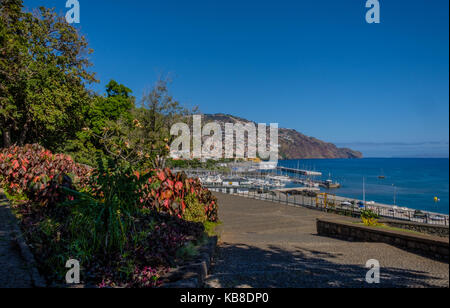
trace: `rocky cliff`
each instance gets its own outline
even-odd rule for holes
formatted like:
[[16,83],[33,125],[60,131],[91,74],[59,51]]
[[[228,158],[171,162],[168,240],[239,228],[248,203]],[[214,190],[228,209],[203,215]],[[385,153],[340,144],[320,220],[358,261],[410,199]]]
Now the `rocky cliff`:
[[[336,145],[319,140],[315,138],[306,136],[292,129],[279,128],[279,133],[280,159],[301,159],[316,158],[320,159],[331,158],[362,158],[362,153],[348,148],[338,148]],[[244,124],[252,121],[230,115],[222,114],[205,114],[202,120],[204,125],[205,124],[212,121],[216,121],[222,124],[222,126],[226,123],[240,123]]]

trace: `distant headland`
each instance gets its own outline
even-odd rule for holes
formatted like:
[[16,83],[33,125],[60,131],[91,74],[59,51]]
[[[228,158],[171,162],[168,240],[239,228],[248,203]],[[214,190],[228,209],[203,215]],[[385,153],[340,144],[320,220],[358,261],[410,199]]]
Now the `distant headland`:
[[[293,129],[279,128],[279,142],[280,150],[279,155],[280,159],[330,159],[341,158],[356,159],[364,157],[362,153],[348,148],[339,148],[333,144],[319,140],[313,137],[309,137]],[[231,115],[225,114],[204,114],[203,119],[204,123],[215,121],[221,123],[240,123],[244,124],[252,121]]]

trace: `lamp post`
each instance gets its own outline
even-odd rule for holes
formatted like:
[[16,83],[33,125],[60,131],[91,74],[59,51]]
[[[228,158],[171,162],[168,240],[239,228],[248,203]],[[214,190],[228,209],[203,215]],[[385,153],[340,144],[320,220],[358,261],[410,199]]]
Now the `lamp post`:
[[392,184],[392,185],[394,188],[394,198],[393,196],[394,205],[396,205],[396,188],[395,184]]
[[363,202],[364,208],[366,207],[366,203],[365,188],[365,177],[363,177]]

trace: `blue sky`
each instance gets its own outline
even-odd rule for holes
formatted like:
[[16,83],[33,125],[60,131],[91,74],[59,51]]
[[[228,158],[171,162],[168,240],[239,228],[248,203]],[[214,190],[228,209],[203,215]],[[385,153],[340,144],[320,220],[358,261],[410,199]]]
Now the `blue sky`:
[[[79,0],[81,7],[81,22],[78,26],[86,36],[95,52],[92,57],[93,68],[101,82],[93,88],[101,93],[108,80],[113,79],[130,87],[139,99],[144,90],[150,88],[161,73],[168,73],[173,80],[172,92],[177,99],[187,106],[199,106],[203,113],[228,113],[264,123],[277,122],[282,127],[293,128],[309,136],[362,150],[366,156],[448,156],[449,124],[449,0],[381,0],[381,24],[367,24],[365,20],[365,0],[298,0],[294,1],[238,0],[219,1],[207,0],[176,1],[172,0],[127,0]],[[30,8],[39,6],[56,7],[57,11],[66,14],[65,0],[26,0],[25,4]]]

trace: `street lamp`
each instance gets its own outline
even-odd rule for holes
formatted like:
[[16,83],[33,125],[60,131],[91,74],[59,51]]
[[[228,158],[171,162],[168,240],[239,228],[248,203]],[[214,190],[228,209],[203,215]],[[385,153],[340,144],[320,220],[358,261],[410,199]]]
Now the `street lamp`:
[[396,205],[396,188],[395,184],[392,184],[392,185],[394,188],[394,205]]

